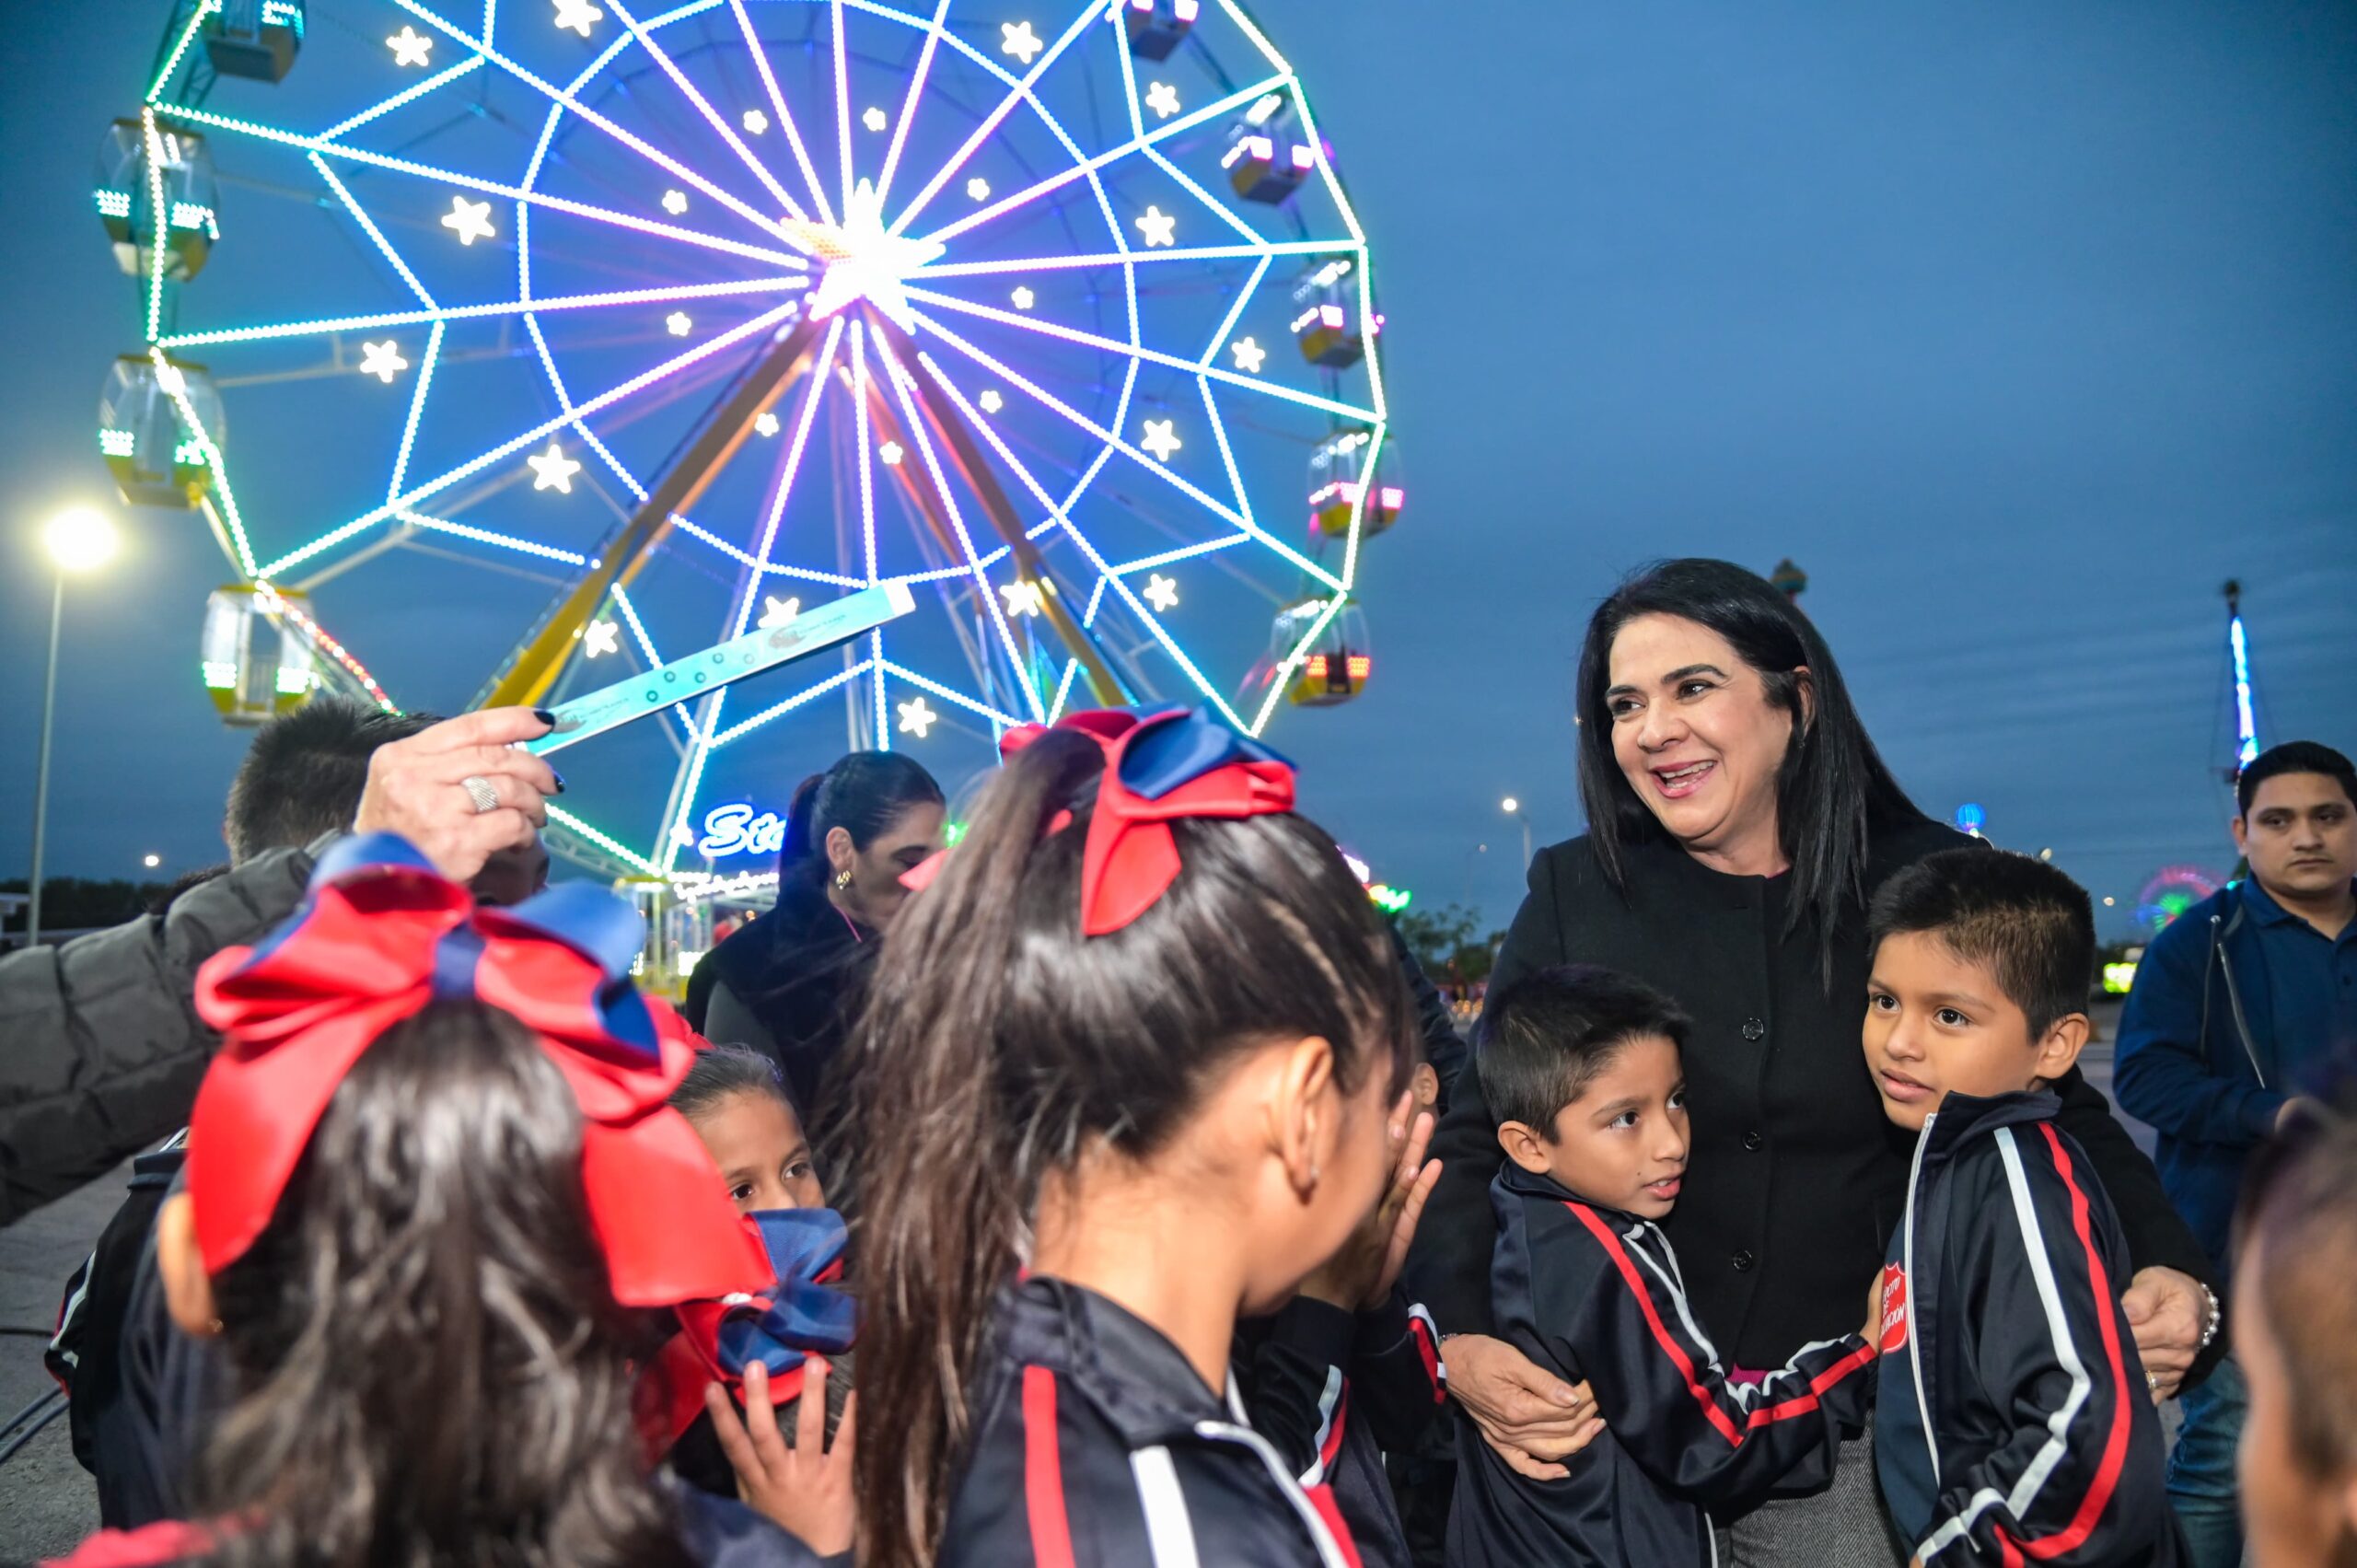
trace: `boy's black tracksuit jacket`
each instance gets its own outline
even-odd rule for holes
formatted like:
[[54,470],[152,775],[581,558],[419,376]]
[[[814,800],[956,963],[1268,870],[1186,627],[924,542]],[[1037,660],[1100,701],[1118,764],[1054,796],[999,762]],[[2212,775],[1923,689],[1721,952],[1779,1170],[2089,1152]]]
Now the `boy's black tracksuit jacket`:
[[1541,1367],[1592,1386],[1606,1430],[1567,1462],[1567,1477],[1534,1481],[1509,1469],[1468,1421],[1460,1421],[1459,1470],[1448,1533],[1448,1562],[1458,1568],[1499,1568],[1516,1563],[1687,1565],[1709,1562],[1712,1549],[1703,1506],[1743,1503],[1781,1483],[1805,1487],[1829,1478],[1843,1425],[1863,1423],[1875,1351],[1856,1335],[1805,1346],[1788,1365],[1755,1385],[1735,1385],[1691,1314],[1674,1253],[1657,1225],[1583,1201],[1554,1181],[1508,1162],[1491,1188],[1500,1232],[1491,1278],[1497,1331]]
[[2131,1275],[2118,1220],[2079,1147],[2052,1123],[2056,1097],[2032,1092],[1980,1099],[1950,1093],[1924,1129],[1912,1161],[1905,1221],[1890,1248],[1876,1420],[1876,1468],[1893,1520],[1925,1568],[1964,1563],[2178,1564],[2186,1555],[2164,1489],[2162,1430],[2119,1299]]

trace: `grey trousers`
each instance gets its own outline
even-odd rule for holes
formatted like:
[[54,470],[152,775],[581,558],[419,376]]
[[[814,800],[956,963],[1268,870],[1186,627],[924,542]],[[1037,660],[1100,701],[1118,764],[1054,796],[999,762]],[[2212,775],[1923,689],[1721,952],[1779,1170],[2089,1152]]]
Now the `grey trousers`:
[[1903,1568],[1910,1553],[1888,1522],[1880,1497],[1873,1457],[1872,1418],[1862,1435],[1840,1446],[1834,1476],[1828,1489],[1807,1496],[1772,1499],[1738,1516],[1713,1524],[1718,1563],[1724,1568]]

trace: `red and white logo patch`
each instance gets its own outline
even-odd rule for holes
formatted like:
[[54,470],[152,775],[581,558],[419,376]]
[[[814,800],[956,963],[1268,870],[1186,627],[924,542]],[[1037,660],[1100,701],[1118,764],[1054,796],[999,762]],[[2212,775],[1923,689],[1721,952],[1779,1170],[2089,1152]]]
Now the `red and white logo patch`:
[[1910,1309],[1906,1274],[1898,1264],[1886,1265],[1881,1278],[1882,1322],[1878,1348],[1883,1354],[1894,1354],[1905,1348],[1910,1330]]

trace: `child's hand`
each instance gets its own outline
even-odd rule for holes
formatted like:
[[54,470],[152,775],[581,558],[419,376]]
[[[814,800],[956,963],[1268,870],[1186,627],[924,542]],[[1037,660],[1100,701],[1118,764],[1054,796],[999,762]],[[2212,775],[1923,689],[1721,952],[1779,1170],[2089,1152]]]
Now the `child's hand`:
[[806,1365],[804,1389],[798,1403],[795,1446],[789,1448],[783,1440],[769,1395],[767,1368],[758,1361],[749,1364],[744,1376],[745,1412],[741,1418],[725,1388],[716,1382],[706,1388],[705,1401],[722,1447],[737,1475],[741,1500],[825,1557],[847,1551],[853,1543],[854,1514],[852,1483],[856,1393],[846,1401],[831,1451],[825,1444],[827,1365],[815,1358]]
[[1868,1295],[1868,1312],[1860,1336],[1871,1346],[1879,1346],[1882,1328],[1885,1280],[1883,1272],[1879,1269],[1870,1282]]
[[1371,1309],[1387,1298],[1405,1262],[1425,1203],[1441,1170],[1439,1162],[1423,1160],[1434,1130],[1434,1119],[1429,1112],[1417,1113],[1411,1125],[1406,1121],[1413,1100],[1405,1095],[1395,1109],[1391,1124],[1395,1137],[1406,1127],[1406,1144],[1391,1183],[1376,1207],[1339,1251],[1305,1280],[1300,1294],[1353,1311]]

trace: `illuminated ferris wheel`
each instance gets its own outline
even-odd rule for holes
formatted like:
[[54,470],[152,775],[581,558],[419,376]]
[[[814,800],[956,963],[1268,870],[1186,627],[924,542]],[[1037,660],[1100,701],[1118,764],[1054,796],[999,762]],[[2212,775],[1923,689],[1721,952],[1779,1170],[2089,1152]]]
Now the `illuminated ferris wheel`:
[[[208,609],[203,679],[233,718],[292,705],[324,682],[419,706],[562,700],[878,583],[908,585],[919,611],[843,646],[583,746],[554,837],[575,858],[649,876],[709,863],[712,812],[758,803],[851,743],[909,749],[946,778],[982,761],[999,730],[1073,707],[1167,697],[1207,702],[1256,735],[1281,707],[1346,701],[1373,673],[1355,585],[1363,543],[1396,520],[1405,499],[1388,434],[1367,247],[1296,75],[1249,15],[1227,0],[693,0],[656,10],[656,0],[180,0],[138,114],[116,122],[102,149],[97,201],[124,270],[137,277],[145,347],[116,361],[100,409],[100,445],[128,499],[201,510],[238,574]],[[235,203],[293,199],[264,250],[239,243]]]

